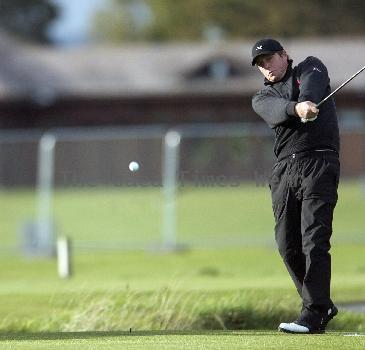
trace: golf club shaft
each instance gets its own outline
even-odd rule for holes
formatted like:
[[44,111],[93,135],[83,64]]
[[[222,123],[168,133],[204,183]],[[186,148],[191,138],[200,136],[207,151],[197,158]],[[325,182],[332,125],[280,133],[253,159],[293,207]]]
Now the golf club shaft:
[[337,88],[321,101],[315,106],[318,108],[320,106],[332,96],[338,91],[344,87],[346,85],[359,74],[365,69],[365,66],[363,67],[348,79]]

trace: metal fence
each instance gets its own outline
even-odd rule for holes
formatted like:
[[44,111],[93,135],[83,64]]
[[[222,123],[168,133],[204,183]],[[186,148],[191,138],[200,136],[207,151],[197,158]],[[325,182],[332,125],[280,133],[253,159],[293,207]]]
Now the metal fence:
[[[264,124],[207,124],[178,126],[172,129],[161,126],[153,126],[118,128],[105,128],[55,129],[45,133],[18,131],[0,133],[0,180],[4,211],[8,217],[3,217],[3,247],[11,247],[19,244],[52,254],[55,236],[65,234],[71,237],[77,249],[132,249],[153,246],[165,249],[177,248],[181,243],[199,246],[212,245],[261,244],[267,242],[270,232],[261,232],[250,236],[243,234],[245,227],[230,229],[233,217],[224,218],[230,204],[222,200],[221,208],[215,206],[214,213],[207,212],[210,194],[213,202],[226,197],[233,202],[244,195],[248,185],[255,187],[265,186],[273,161],[272,150],[273,134]],[[365,130],[357,129],[342,130],[343,163],[346,167],[348,176],[358,179],[365,174]],[[185,224],[182,220],[189,222],[189,216],[210,216],[211,222],[202,224],[202,230],[211,231],[202,233],[193,228],[200,224],[198,219],[194,219],[196,223]],[[180,215],[188,193],[193,193],[186,205],[193,208],[196,202],[197,213]],[[129,172],[128,165],[130,161],[138,161],[141,168],[136,172]],[[206,202],[199,202],[200,196],[207,196]]]

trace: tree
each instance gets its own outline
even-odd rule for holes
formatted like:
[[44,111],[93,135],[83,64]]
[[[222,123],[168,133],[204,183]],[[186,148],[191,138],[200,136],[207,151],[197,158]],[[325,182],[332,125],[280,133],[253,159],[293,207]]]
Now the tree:
[[59,12],[57,6],[47,0],[0,0],[0,27],[4,30],[16,36],[28,41],[43,43],[47,43],[49,40],[47,34],[48,25],[56,18]]
[[[97,15],[95,19],[95,27],[99,37],[105,40],[124,41],[138,40],[159,41],[186,40],[201,40],[211,33],[222,33],[228,39],[248,37],[267,36],[289,37],[327,35],[358,35],[365,34],[365,22],[362,17],[365,12],[365,0],[299,0],[295,1],[285,0],[165,0],[110,0],[110,7]],[[149,16],[145,16],[145,21],[138,19],[136,7],[149,9]]]

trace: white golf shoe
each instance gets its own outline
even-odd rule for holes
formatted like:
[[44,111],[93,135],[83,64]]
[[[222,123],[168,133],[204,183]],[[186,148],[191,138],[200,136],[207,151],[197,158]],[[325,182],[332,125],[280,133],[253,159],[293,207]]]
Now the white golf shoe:
[[280,323],[279,328],[278,326],[279,331],[286,332],[286,333],[301,334],[311,333],[309,328],[306,327],[295,323],[296,322],[292,322],[290,323]]
[[333,308],[328,310],[328,315],[318,313],[310,310],[306,308],[303,308],[301,314],[297,320],[293,322],[289,323],[281,323],[278,328],[279,331],[287,333],[296,334],[321,334],[325,332],[325,329],[328,323],[337,313],[337,309],[334,305]]

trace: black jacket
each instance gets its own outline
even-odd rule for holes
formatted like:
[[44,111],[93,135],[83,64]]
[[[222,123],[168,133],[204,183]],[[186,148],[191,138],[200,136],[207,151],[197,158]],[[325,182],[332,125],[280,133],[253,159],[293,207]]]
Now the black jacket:
[[280,81],[272,83],[265,79],[265,86],[257,93],[253,97],[252,102],[252,106],[255,112],[263,118],[269,126],[275,130],[275,138],[274,153],[280,159],[284,158],[293,153],[318,149],[331,149],[339,152],[339,132],[335,105],[332,97],[320,106],[318,118],[313,122],[302,123],[300,119],[295,112],[295,106],[296,102],[310,101],[314,103],[318,103],[331,92],[330,81],[326,67],[320,60],[314,57],[309,57],[292,69],[291,62],[285,75]]

